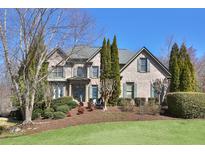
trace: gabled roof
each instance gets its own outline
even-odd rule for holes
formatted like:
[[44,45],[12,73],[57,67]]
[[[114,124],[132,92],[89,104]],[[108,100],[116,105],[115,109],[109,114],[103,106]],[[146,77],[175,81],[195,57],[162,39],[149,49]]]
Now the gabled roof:
[[[67,52],[65,52],[60,48],[55,48],[48,56],[48,58],[52,55],[57,51],[63,56],[69,55],[70,53],[70,58],[73,59],[83,59],[87,61],[85,62],[90,62],[100,51],[101,47],[93,47],[85,45],[79,45],[74,48],[70,48]],[[143,47],[136,53],[131,51],[127,49],[118,49],[119,53],[119,63],[125,65],[121,68],[120,72],[121,72],[137,57],[140,53],[145,52],[159,65],[161,69],[167,73],[167,75],[171,76],[171,75],[168,69],[145,47]]]
[[167,69],[165,65],[164,65],[150,52],[146,47],[142,47],[132,58],[130,58],[128,62],[121,68],[120,73],[128,66],[129,66],[130,62],[131,64],[133,60],[134,61],[138,56],[139,55],[143,52],[145,52],[159,65],[163,71],[165,71],[170,77],[171,75],[171,74],[168,69]]
[[58,52],[62,57],[66,57],[66,53],[59,47],[55,48],[47,55],[47,58],[49,58],[56,52]]

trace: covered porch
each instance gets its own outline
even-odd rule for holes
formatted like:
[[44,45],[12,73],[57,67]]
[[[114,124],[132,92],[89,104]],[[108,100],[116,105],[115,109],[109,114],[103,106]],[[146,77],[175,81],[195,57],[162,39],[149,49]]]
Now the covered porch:
[[89,87],[90,79],[86,78],[78,77],[75,77],[67,79],[68,81],[68,82],[67,88],[68,96],[72,96],[72,97],[80,102],[88,102],[89,100]]

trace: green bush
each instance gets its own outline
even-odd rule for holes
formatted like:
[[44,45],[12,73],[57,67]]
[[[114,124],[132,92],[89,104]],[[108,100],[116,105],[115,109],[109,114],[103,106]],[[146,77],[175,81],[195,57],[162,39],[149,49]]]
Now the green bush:
[[62,97],[55,99],[53,99],[51,103],[51,108],[56,109],[57,106],[64,105],[68,105],[69,107],[69,102],[73,101],[73,98],[69,96],[64,96],[66,97]]
[[54,112],[53,115],[53,119],[62,119],[66,117],[66,114],[62,112]]
[[45,111],[44,114],[44,118],[47,119],[52,119],[54,115],[54,113],[50,111]]
[[170,114],[176,117],[183,118],[204,118],[205,116],[205,93],[189,92],[175,92],[173,93],[169,93],[167,96],[168,110]]
[[145,105],[146,99],[147,98],[142,97],[138,97],[134,99],[135,103],[135,106],[141,106],[139,105],[144,106]]
[[71,110],[72,109],[74,108],[78,105],[76,101],[70,100],[72,101],[69,101],[67,104]]
[[56,107],[56,112],[60,112],[67,113],[69,111],[69,107],[66,105],[61,105]]
[[44,114],[42,113],[44,113],[42,109],[35,109],[34,111],[33,109],[32,116],[32,120],[39,118]]
[[46,112],[54,112],[54,109],[52,108],[47,108],[43,111]]

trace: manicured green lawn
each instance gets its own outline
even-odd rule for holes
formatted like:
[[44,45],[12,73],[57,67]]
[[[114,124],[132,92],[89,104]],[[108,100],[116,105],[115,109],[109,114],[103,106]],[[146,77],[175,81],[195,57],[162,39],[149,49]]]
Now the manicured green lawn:
[[54,130],[32,135],[24,136],[2,139],[0,139],[0,144],[205,144],[205,120],[165,120],[163,121],[147,121],[125,122],[120,122],[106,123],[94,124],[86,125],[72,126],[62,129]]

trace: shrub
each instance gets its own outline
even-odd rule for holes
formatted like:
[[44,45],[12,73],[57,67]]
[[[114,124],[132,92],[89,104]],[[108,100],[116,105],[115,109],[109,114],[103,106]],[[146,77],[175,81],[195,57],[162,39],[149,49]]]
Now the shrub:
[[53,119],[62,119],[66,117],[66,114],[62,112],[54,112],[53,115]]
[[69,96],[65,96],[67,97],[62,97],[55,99],[52,100],[51,104],[51,108],[57,109],[56,108],[57,106],[64,105],[68,105],[68,107],[70,103],[69,102],[73,101],[73,98]]
[[57,107],[56,108],[56,112],[60,112],[67,113],[69,111],[69,107],[66,105],[61,105]]
[[128,112],[129,111],[133,111],[134,109],[134,100],[133,100],[130,98],[120,98],[118,101],[118,105],[121,106],[122,111]]
[[151,98],[148,98],[148,104],[157,104],[157,98],[153,97],[149,97]]
[[71,100],[70,102],[69,100],[67,104],[70,109],[72,109],[76,107],[78,106],[76,105],[78,105],[76,101]]
[[200,118],[205,117],[205,95],[204,93],[190,92],[176,92],[172,93],[169,93],[167,96],[168,110],[170,114],[176,117],[183,118]]
[[119,106],[123,106],[123,104],[127,101],[131,101],[131,98],[119,98],[118,101],[117,105]]
[[52,119],[54,114],[54,113],[50,111],[46,111],[45,113],[44,111],[44,118],[47,119]]
[[54,109],[52,108],[47,108],[43,111],[46,112],[54,112]]
[[42,109],[35,109],[34,111],[33,109],[32,116],[32,120],[39,118],[44,114],[42,113],[44,113]]
[[135,106],[141,106],[139,105],[144,106],[145,105],[146,99],[147,98],[142,97],[138,97],[134,99],[135,103]]
[[144,109],[146,111],[143,111],[147,114],[155,115],[160,114],[161,107],[159,107],[161,106],[155,103],[150,103],[146,105],[145,104]]

